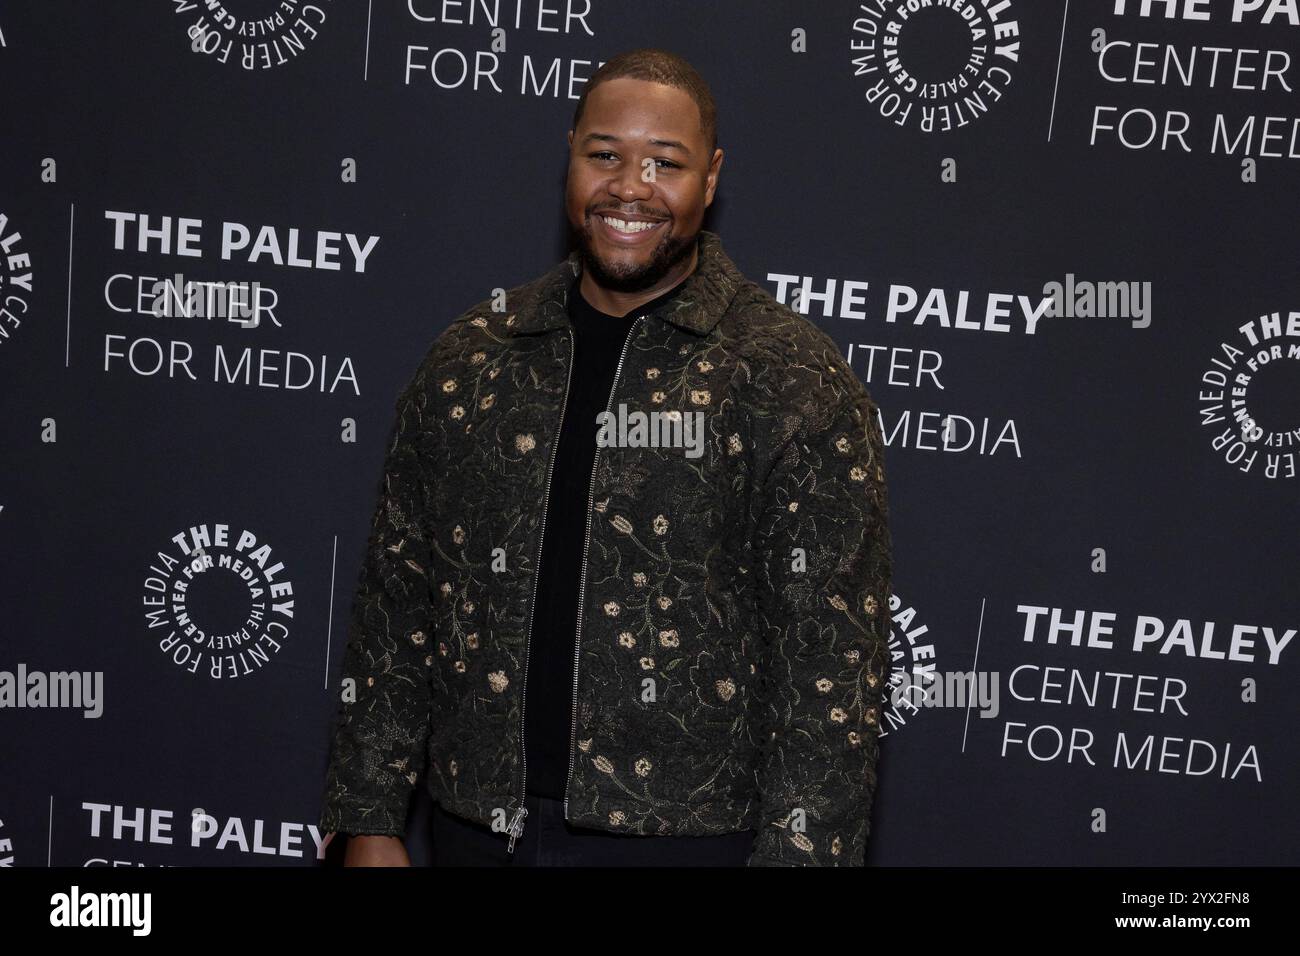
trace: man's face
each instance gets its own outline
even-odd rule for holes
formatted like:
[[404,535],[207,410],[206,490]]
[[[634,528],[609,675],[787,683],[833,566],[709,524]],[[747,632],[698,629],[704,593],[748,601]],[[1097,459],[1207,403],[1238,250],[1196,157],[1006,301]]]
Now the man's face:
[[[589,93],[578,128],[569,132],[570,157],[566,190],[566,209],[586,269],[599,285],[624,293],[650,289],[691,253],[707,207],[712,203],[723,153],[716,149],[708,156],[709,144],[699,127],[700,113],[693,99],[682,89],[625,77],[604,82]],[[622,221],[611,224],[606,216]]]

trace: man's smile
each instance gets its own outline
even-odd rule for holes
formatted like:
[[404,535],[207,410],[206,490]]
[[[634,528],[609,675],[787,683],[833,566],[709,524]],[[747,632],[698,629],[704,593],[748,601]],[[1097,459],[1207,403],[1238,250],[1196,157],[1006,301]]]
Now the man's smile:
[[668,220],[650,220],[643,217],[630,217],[619,214],[605,213],[593,213],[592,218],[597,224],[596,228],[605,240],[622,245],[639,245],[648,241],[650,237],[655,236]]

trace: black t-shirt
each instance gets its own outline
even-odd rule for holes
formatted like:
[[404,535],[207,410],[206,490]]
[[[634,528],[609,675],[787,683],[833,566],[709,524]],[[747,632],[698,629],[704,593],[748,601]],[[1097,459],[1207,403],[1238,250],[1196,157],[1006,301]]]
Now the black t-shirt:
[[578,596],[586,533],[587,503],[596,449],[597,415],[606,409],[615,373],[627,336],[638,317],[654,311],[678,294],[685,281],[620,318],[592,308],[579,291],[579,278],[574,278],[568,298],[568,313],[574,328],[574,360],[562,426],[551,479],[527,665],[525,707],[526,792],[562,801],[568,777]]

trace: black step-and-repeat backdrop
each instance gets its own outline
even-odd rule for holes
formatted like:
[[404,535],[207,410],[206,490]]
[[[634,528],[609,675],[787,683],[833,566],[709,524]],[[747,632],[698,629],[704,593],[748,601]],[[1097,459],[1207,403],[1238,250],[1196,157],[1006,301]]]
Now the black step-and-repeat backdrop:
[[[1300,862],[1296,685],[1300,519],[1300,14],[1295,0],[655,0],[113,0],[29,0],[0,6],[0,865],[310,865],[321,855],[318,817],[344,630],[396,397],[435,336],[468,305],[536,276],[564,255],[565,138],[581,86],[602,62],[631,47],[664,46],[697,65],[716,93],[726,161],[708,225],[745,272],[831,334],[881,407],[895,549],[894,683],[868,862],[876,864],[1275,864]],[[412,859],[427,860],[427,796],[412,808]]]

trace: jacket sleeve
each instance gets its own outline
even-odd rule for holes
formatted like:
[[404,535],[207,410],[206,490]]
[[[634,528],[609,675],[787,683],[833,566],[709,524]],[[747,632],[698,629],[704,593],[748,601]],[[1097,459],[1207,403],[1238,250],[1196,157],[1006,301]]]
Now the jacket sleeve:
[[756,534],[757,573],[755,601],[762,648],[763,758],[758,771],[762,802],[761,823],[748,866],[863,866],[876,784],[879,734],[888,676],[892,550],[888,525],[882,437],[876,406],[856,377],[848,394],[826,412],[809,413],[779,449],[763,484]]
[[418,522],[431,487],[423,463],[422,406],[418,375],[398,399],[384,462],[382,481],[352,607],[348,638],[343,657],[340,706],[334,725],[320,825],[322,832],[405,835],[409,796],[425,767],[431,713],[430,660],[433,621],[429,569],[430,545]]

